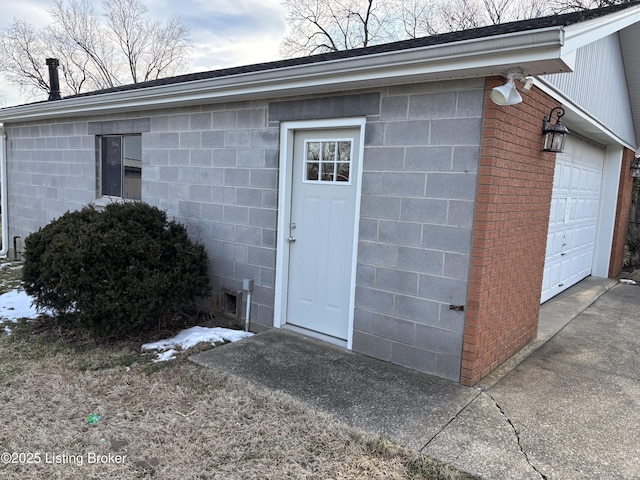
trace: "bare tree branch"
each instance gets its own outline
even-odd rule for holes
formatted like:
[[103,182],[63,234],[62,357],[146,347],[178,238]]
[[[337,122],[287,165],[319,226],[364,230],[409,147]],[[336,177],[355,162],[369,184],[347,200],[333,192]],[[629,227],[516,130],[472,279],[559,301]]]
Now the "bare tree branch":
[[163,25],[156,24],[150,35],[151,43],[144,53],[143,58],[146,60],[140,66],[144,72],[142,81],[152,80],[176,74],[177,72],[182,71],[187,67],[190,49],[190,45],[188,41],[189,31],[176,16]]
[[24,21],[14,19],[5,32],[0,33],[0,68],[4,73],[9,81],[15,85],[19,86],[22,91],[32,96],[40,92],[48,92],[49,88],[47,73],[47,68],[44,61],[46,57],[46,43],[40,34]]
[[59,36],[65,35],[82,51],[87,55],[93,68],[96,72],[96,78],[99,83],[99,88],[108,88],[119,84],[117,68],[114,63],[112,50],[107,43],[103,41],[104,33],[92,8],[87,0],[69,0],[68,5],[62,0],[54,0],[54,6],[50,12],[55,21]]
[[184,67],[189,54],[190,47],[188,39],[189,31],[176,16],[164,23],[150,20],[146,15],[148,9],[138,0],[110,0],[103,2],[110,31],[128,64],[129,72],[134,83],[155,79],[168,74],[172,74]]
[[180,73],[187,69],[191,47],[188,30],[176,16],[164,22],[154,21],[149,18],[147,8],[138,0],[113,0],[104,2],[104,19],[95,12],[88,0],[54,0],[50,13],[52,20],[50,26],[38,31],[24,21],[16,20],[6,29],[0,32],[0,70],[11,83],[32,94],[49,92],[46,58],[59,58],[63,81],[63,95],[76,94],[84,91],[107,88],[127,83],[138,83]]
[[136,0],[111,0],[109,1],[104,1],[105,14],[111,33],[127,61],[130,74],[134,83],[139,82],[138,77],[137,66],[144,51],[149,45],[150,22],[143,17],[147,12],[146,7]]
[[377,43],[388,38],[383,19],[386,14],[387,9],[378,6],[378,0],[284,0],[283,5],[287,11],[290,33],[284,40],[281,50],[285,56],[310,54],[343,50],[368,46],[373,41]]
[[632,0],[544,0],[533,2],[526,0],[283,0],[282,4],[288,14],[289,33],[281,45],[281,51],[284,56],[307,55],[362,47],[386,42],[475,28],[548,15],[628,2]]

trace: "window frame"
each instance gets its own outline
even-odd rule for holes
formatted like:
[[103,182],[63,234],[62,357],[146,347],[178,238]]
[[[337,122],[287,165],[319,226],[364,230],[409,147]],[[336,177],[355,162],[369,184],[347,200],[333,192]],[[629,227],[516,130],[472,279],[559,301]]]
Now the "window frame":
[[[352,158],[354,147],[352,139],[340,137],[329,137],[319,139],[305,140],[304,146],[303,159],[304,166],[302,174],[302,182],[306,184],[340,185],[349,186],[352,184],[351,172]],[[339,143],[349,143],[349,159],[345,161],[339,158]],[[309,160],[308,155],[310,150],[309,145],[313,143],[319,143],[319,158]],[[324,145],[335,144],[333,159],[324,158]],[[339,165],[348,165],[348,178],[340,181],[338,173]],[[321,170],[324,165],[333,165],[329,174],[333,179],[322,178],[324,175]],[[309,178],[309,169],[312,164],[318,166],[317,179]]]
[[[107,133],[96,136],[96,146],[97,164],[96,169],[97,171],[96,180],[97,200],[107,201],[142,201],[142,133]],[[120,195],[108,195],[103,193],[104,184],[103,183],[104,174],[103,169],[103,141],[110,138],[120,138]],[[125,141],[125,137],[138,137],[140,142],[140,187],[138,193],[137,198],[126,198],[126,192],[125,181],[126,175],[125,154],[126,156]]]

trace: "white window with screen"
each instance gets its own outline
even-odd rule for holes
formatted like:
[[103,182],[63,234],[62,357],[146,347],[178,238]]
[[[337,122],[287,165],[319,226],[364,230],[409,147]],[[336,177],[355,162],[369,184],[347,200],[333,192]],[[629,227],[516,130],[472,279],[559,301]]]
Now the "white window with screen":
[[99,137],[99,172],[100,176],[99,187],[101,197],[112,197],[130,200],[141,200],[142,145],[140,134],[132,135],[107,135]]

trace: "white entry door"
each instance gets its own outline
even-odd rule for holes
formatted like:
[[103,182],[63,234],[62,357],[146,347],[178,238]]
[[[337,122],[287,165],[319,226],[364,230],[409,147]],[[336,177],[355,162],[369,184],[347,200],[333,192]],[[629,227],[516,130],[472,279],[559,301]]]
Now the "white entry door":
[[356,129],[337,129],[335,130],[296,131],[294,135],[291,205],[287,239],[289,249],[286,323],[345,341],[348,336],[351,300],[356,212],[360,130]]
[[591,274],[596,236],[605,148],[574,136],[568,136],[564,153],[557,154],[546,253],[541,302],[548,300]]

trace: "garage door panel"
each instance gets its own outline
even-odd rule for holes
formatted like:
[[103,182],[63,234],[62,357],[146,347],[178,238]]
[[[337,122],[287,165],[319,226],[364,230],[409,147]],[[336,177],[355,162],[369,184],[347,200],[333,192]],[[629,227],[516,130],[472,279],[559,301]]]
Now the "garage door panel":
[[599,196],[601,184],[602,170],[601,168],[600,171],[589,171],[589,181],[587,189],[595,196]]
[[549,256],[557,256],[561,255],[563,247],[564,241],[564,237],[562,232],[553,232],[548,238],[548,245],[547,247]]
[[553,189],[541,301],[545,301],[591,274],[600,200],[600,194],[604,156],[604,148],[577,137],[568,137],[565,152],[557,155]]
[[570,187],[571,168],[567,165],[556,165],[556,173],[554,177],[554,190],[569,191]]
[[562,274],[561,270],[562,266],[562,262],[555,262],[555,263],[546,268],[544,272],[543,291],[555,292],[554,295],[560,292],[558,286],[561,282]]
[[579,229],[573,228],[569,228],[560,233],[564,234],[563,239],[563,246],[564,244],[563,252],[565,255],[571,253],[573,248],[575,248],[576,244],[575,233],[576,235],[576,229],[579,233]]
[[575,213],[574,217],[570,220],[575,221],[586,220],[589,216],[589,202],[584,199],[577,199],[575,203],[575,210],[574,208]]
[[566,213],[567,199],[565,198],[554,198],[551,203],[550,222],[550,231],[554,231],[561,228],[564,223],[564,218]]

